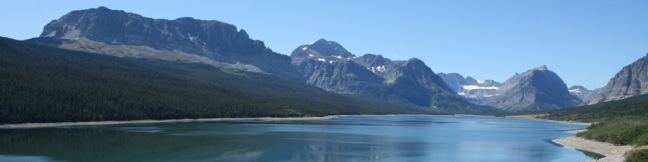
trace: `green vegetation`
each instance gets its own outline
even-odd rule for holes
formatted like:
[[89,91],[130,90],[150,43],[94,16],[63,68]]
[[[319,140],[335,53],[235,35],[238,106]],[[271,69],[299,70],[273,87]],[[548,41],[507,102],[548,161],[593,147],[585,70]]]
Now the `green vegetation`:
[[239,72],[235,73],[221,71],[209,65],[140,59],[133,59],[72,51],[26,43],[0,37],[0,123],[84,121],[150,119],[229,117],[286,116],[318,116],[336,114],[350,114],[369,113],[373,114],[392,113],[418,113],[422,112],[393,106],[379,102],[368,102],[350,97],[337,95],[306,85],[263,74]]
[[[549,115],[543,118],[554,120],[578,121],[585,122],[591,122],[596,123],[589,127],[588,131],[577,134],[577,136],[594,140],[608,142],[621,145],[629,145],[641,146],[648,145],[648,95],[641,95],[622,100],[606,102],[593,105],[589,105],[550,112]],[[633,162],[648,161],[648,150],[637,150],[628,155],[627,161]]]
[[600,122],[613,121],[619,119],[636,120],[640,120],[644,121],[648,120],[648,95],[641,95],[622,100],[606,102],[597,104],[578,107],[559,110],[558,111],[550,112],[550,115],[546,117],[547,119],[572,121],[595,122]]
[[631,152],[627,155],[626,155],[627,157],[626,162],[644,162],[648,161],[648,149],[643,149],[639,150],[635,150]]
[[578,136],[599,141],[603,141],[616,144],[625,145],[631,144],[634,145],[646,145],[648,141],[648,122],[644,121],[634,120],[618,120],[620,121],[598,123],[591,126],[589,131],[579,133]]

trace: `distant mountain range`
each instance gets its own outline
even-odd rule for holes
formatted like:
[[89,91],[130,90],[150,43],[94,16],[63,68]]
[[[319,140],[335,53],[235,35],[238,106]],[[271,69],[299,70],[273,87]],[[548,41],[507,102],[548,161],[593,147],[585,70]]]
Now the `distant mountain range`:
[[405,61],[393,61],[383,58],[382,62],[370,62],[376,65],[369,65],[368,55],[357,58],[338,43],[322,39],[297,48],[290,57],[273,52],[260,41],[250,39],[244,30],[239,30],[233,25],[216,21],[198,20],[191,18],[181,18],[173,20],[153,19],[122,11],[101,7],[92,9],[73,11],[46,25],[40,37],[28,41],[74,50],[104,54],[122,57],[129,57],[209,64],[230,71],[245,71],[265,73],[308,84],[336,93],[383,101],[426,110],[455,113],[476,113],[497,112],[498,110],[484,106],[476,105],[466,101],[451,91],[439,77],[419,59],[412,59]]
[[[470,77],[464,77],[456,73],[438,73],[450,87],[455,87],[457,93],[463,96],[468,100],[474,103],[491,106],[509,111],[540,111],[558,108],[595,104],[603,102],[614,101],[641,95],[648,94],[648,56],[645,56],[628,65],[620,70],[604,87],[592,90],[586,88],[582,86],[576,85],[566,89],[572,95],[567,95],[564,90],[564,84],[556,74],[550,71],[544,66],[530,70],[522,74],[517,74],[503,84],[488,80],[481,83]],[[529,98],[514,97],[507,101],[500,95],[510,93],[513,91],[522,92],[531,92],[545,96],[521,95],[525,93],[519,93],[511,96],[524,96]],[[503,88],[506,84],[515,85],[514,83],[518,83],[517,85],[534,85],[530,87],[524,86],[516,86],[519,88]],[[535,85],[529,83],[534,80]],[[532,98],[533,102],[528,100]]]
[[474,103],[491,106],[510,112],[532,112],[563,108],[582,104],[582,100],[576,97],[570,93],[567,87],[557,74],[547,69],[543,64],[542,66],[529,70],[521,74],[516,74],[512,77],[503,83],[500,83],[492,80],[478,81],[471,77],[464,77],[459,74],[453,73],[442,75],[448,85],[457,84],[458,89],[457,93],[463,96]]
[[288,56],[274,52],[264,45],[262,41],[250,39],[245,30],[239,29],[234,25],[212,20],[199,20],[185,17],[172,20],[148,18],[132,13],[100,7],[91,9],[73,11],[47,24],[40,37],[27,40],[31,42],[66,49],[129,58],[160,60],[184,63],[196,63],[209,65],[226,72],[234,74],[251,72],[277,76],[297,84],[309,85],[341,95],[368,101],[378,101],[419,110],[452,113],[469,113],[474,114],[512,112],[531,112],[551,110],[630,97],[648,92],[646,72],[646,59],[641,59],[624,69],[604,87],[599,90],[588,90],[581,86],[567,87],[560,77],[544,65],[513,76],[502,83],[492,80],[482,81],[456,73],[436,73],[422,61],[416,58],[405,60],[392,60],[376,54],[354,55],[337,42],[323,39],[299,46]]
[[394,61],[378,55],[368,54],[358,57],[348,51],[337,42],[321,39],[312,43],[299,46],[291,54],[292,61],[302,73],[306,83],[333,92],[344,94],[350,94],[363,96],[424,109],[430,109],[443,112],[460,113],[477,113],[496,112],[497,110],[488,107],[475,105],[464,100],[450,89],[433,71],[420,60],[415,58],[402,61]]

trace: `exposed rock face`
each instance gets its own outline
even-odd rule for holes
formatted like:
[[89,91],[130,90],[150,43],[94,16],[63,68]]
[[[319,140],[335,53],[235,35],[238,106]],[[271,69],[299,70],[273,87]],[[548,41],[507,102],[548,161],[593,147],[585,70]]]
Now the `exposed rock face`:
[[469,76],[465,78],[460,74],[456,73],[437,73],[438,76],[441,77],[448,86],[451,89],[455,92],[459,92],[464,85],[475,84],[477,83],[477,80]]
[[296,65],[303,75],[307,84],[313,85],[329,91],[345,94],[364,94],[369,95],[373,93],[377,93],[383,80],[382,78],[368,71],[362,66],[350,61],[325,62],[308,59],[304,59],[300,64]]
[[521,74],[517,74],[506,81],[499,88],[494,96],[486,102],[488,105],[508,111],[515,112],[528,112],[548,110],[561,108],[578,105],[582,103],[580,99],[570,94],[565,84],[559,76],[553,72],[547,69],[544,65],[537,68],[529,70]]
[[597,93],[597,90],[590,90],[584,87],[579,85],[576,85],[569,88],[569,92],[573,95],[579,98],[585,103],[587,103],[591,97],[592,96]]
[[307,84],[313,85],[329,91],[345,94],[362,94],[369,95],[378,91],[384,79],[369,71],[362,66],[350,60],[354,55],[349,52],[336,42],[323,39],[319,39],[313,43],[302,45],[295,49],[291,55],[292,61],[305,79]]
[[[446,103],[459,102],[459,103],[466,102],[457,95],[449,88],[445,84],[441,78],[439,77],[419,59],[410,59],[406,61],[398,61],[393,63],[387,71],[384,76],[386,79],[386,83],[391,89],[394,94],[401,96],[408,100],[408,101],[420,106],[429,107],[433,107],[439,109],[446,109]],[[443,110],[447,111],[451,110]]]
[[[139,15],[118,10],[113,10],[103,7],[91,9],[73,11],[46,25],[40,37],[64,40],[73,40],[84,39],[114,45],[146,46],[157,50],[176,51],[197,55],[221,62],[247,64],[255,66],[267,73],[274,74],[288,78],[298,78],[299,76],[291,66],[289,57],[275,53],[265,46],[263,42],[250,39],[246,31],[237,29],[234,25],[212,20],[199,20],[191,18],[179,18],[174,20],[156,19],[147,18]],[[74,43],[77,41],[62,41],[62,43]]]
[[307,83],[337,93],[356,95],[364,97],[369,97],[394,103],[403,104],[426,109],[435,109],[443,112],[464,113],[493,112],[492,108],[477,106],[464,100],[445,85],[442,79],[437,76],[434,72],[419,59],[412,59],[404,61],[393,61],[379,55],[367,54],[357,58],[337,43],[321,39],[313,43],[300,46],[292,52],[293,62],[302,73]]
[[592,104],[609,101],[624,99],[630,97],[648,93],[648,55],[641,58],[629,65],[621,69],[604,87],[600,88],[599,92],[593,96],[591,98],[588,103]]

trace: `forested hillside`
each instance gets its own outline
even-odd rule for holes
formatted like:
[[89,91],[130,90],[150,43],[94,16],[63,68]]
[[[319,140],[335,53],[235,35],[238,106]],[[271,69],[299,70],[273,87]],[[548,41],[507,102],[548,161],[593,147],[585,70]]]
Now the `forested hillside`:
[[0,37],[0,123],[45,122],[115,120],[229,117],[280,116],[317,116],[335,114],[417,113],[421,112],[376,102],[368,102],[350,97],[333,94],[314,87],[268,75],[242,72],[225,72],[208,65],[140,59],[132,59],[65,50],[22,42]]
[[648,95],[643,95],[639,96],[633,97],[627,99],[615,101],[605,102],[597,104],[578,107],[555,111],[551,112],[547,118],[557,120],[570,120],[590,122],[599,122],[612,121],[620,119],[648,120]]

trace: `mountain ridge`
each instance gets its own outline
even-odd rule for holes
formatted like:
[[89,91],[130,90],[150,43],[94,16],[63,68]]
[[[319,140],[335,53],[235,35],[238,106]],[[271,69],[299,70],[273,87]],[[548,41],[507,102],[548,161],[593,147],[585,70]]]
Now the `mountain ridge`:
[[[380,55],[366,54],[358,57],[347,51],[338,43],[324,39],[319,39],[314,43],[304,44],[296,48],[291,55],[292,61],[304,74],[307,83],[336,93],[351,94],[385,100],[390,102],[408,105],[425,109],[433,109],[443,112],[464,113],[494,112],[498,110],[469,103],[454,93],[445,84],[424,62],[416,58],[405,60],[391,60]],[[313,45],[319,46],[314,49]]]
[[[264,72],[291,79],[299,78],[290,62],[290,57],[276,53],[266,47],[262,41],[250,39],[246,31],[231,24],[213,20],[201,20],[185,17],[172,20],[148,18],[140,15],[119,10],[112,10],[105,7],[87,9],[73,11],[49,23],[44,27],[40,38],[51,38],[63,40],[75,40],[82,38],[111,45],[147,46],[158,50],[171,51],[177,50],[182,52],[207,58],[219,62],[230,64],[244,64],[258,68]],[[67,48],[69,49],[90,52],[98,52],[84,49]],[[57,46],[65,48],[65,44],[53,44]]]

